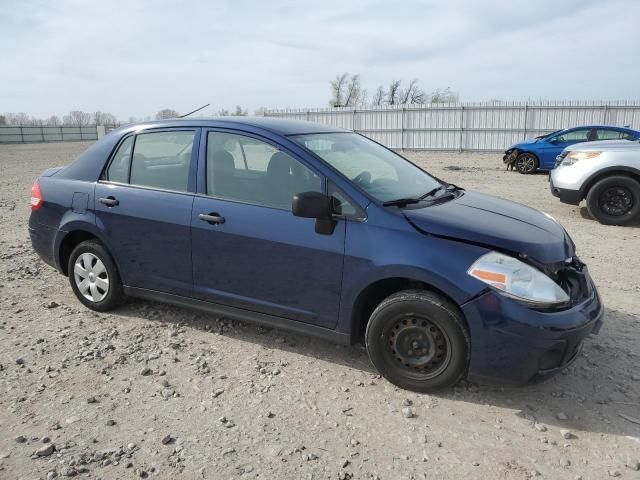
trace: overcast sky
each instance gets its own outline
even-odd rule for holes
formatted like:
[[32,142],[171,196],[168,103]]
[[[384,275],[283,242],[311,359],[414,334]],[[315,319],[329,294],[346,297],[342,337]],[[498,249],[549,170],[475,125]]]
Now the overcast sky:
[[0,112],[22,112],[41,117],[77,110],[110,112],[121,118],[152,116],[166,106],[183,113],[208,102],[212,104],[207,113],[239,104],[251,111],[259,107],[325,107],[330,97],[329,82],[339,72],[359,73],[371,95],[378,84],[397,78],[418,78],[426,91],[449,86],[465,101],[499,99],[640,99],[640,0],[565,0],[403,1],[325,0],[318,2],[269,0],[189,1],[61,1],[0,0]]

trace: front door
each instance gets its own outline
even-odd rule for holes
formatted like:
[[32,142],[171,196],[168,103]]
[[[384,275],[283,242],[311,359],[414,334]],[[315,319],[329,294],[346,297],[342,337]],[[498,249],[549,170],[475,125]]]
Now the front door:
[[192,152],[197,130],[183,130],[145,133],[125,137],[95,190],[95,213],[98,227],[103,230],[105,238],[118,264],[123,283],[128,286],[187,296],[192,294],[191,237],[191,212],[194,196],[188,189],[192,160]]
[[195,198],[192,217],[193,273],[195,298],[333,328],[337,321],[340,301],[345,235],[345,221],[339,220],[333,233],[328,235],[315,232],[313,219],[294,217],[291,212],[291,200],[294,194],[306,191],[324,191],[323,179],[302,162],[281,150],[274,144],[254,136],[210,130],[207,135],[206,153],[200,158],[206,162],[206,191]]
[[580,128],[566,131],[547,140],[547,143],[544,148],[540,166],[544,169],[553,169],[556,161],[556,157],[567,147],[574,144],[589,141],[592,134],[592,129],[588,128]]

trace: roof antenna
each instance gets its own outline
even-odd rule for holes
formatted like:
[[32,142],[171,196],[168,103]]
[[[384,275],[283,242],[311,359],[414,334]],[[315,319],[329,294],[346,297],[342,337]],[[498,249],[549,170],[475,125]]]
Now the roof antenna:
[[176,118],[182,118],[186,117],[203,109],[211,105],[209,103],[198,108],[197,109],[183,115],[180,115]]

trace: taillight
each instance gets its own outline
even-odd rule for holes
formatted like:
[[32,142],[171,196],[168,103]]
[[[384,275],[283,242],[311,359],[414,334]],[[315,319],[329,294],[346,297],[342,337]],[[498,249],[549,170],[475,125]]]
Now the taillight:
[[43,199],[37,178],[32,186],[31,193],[31,198],[30,202],[32,211],[36,211],[41,207],[43,203]]

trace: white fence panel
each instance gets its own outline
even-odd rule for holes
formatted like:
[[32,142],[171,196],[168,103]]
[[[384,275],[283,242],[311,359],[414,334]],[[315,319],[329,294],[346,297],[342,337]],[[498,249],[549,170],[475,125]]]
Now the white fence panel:
[[399,149],[440,150],[500,151],[521,140],[564,128],[583,125],[617,125],[640,129],[640,102],[625,101],[599,102],[495,102],[448,104],[430,104],[418,106],[389,106],[367,109],[337,108],[266,111],[266,116],[313,121],[331,126],[354,130],[390,147]]

